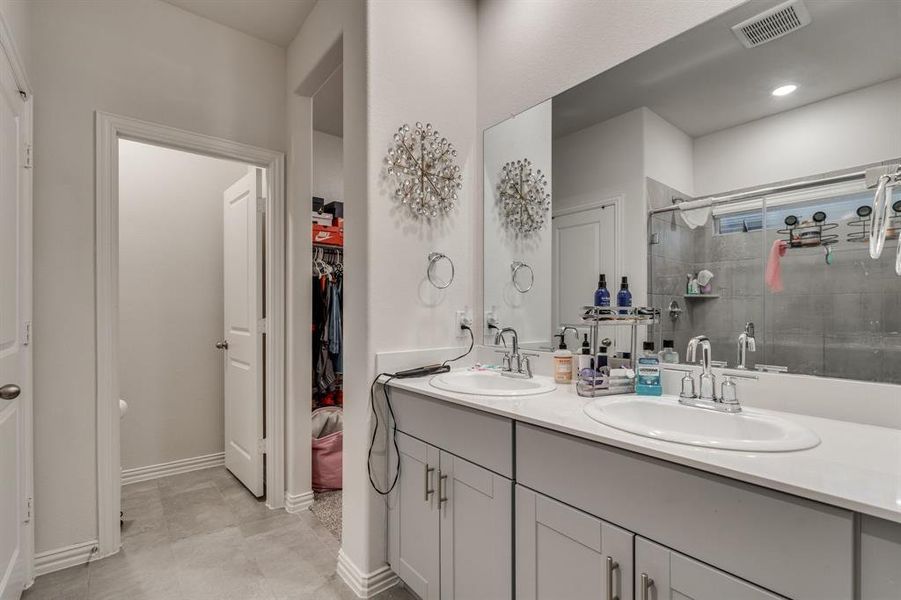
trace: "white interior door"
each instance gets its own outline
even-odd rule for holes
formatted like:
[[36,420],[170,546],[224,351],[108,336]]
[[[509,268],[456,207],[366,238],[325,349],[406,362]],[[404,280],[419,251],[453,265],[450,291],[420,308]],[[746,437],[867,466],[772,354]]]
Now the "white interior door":
[[264,378],[262,324],[263,314],[263,235],[264,213],[258,211],[258,204],[264,196],[262,168],[250,168],[247,174],[224,192],[224,342],[220,343],[225,353],[225,466],[257,497],[264,495],[264,470],[262,441],[264,437]]
[[11,70],[4,56],[0,54],[0,174],[0,600],[18,599],[28,578],[31,549],[30,497],[31,423],[30,415],[31,389],[30,349],[26,331],[31,308],[31,204],[28,196],[25,151],[27,140],[26,103],[20,95]]
[[567,325],[582,326],[581,307],[592,304],[600,272],[605,274],[614,304],[619,285],[616,269],[616,204],[602,206],[553,217],[553,274],[554,278],[553,313],[555,326]]

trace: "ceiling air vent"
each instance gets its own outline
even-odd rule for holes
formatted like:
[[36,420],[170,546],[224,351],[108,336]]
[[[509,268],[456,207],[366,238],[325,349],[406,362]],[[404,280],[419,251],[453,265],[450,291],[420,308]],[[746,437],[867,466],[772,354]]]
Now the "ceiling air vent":
[[751,48],[770,42],[807,25],[811,22],[811,17],[802,0],[790,0],[757,15],[732,27],[732,31],[746,47]]

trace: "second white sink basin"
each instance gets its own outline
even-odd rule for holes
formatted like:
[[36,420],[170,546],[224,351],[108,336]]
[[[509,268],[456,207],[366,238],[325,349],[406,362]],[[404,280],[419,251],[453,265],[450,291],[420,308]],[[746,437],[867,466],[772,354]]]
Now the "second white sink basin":
[[803,450],[817,446],[821,442],[816,433],[805,427],[786,419],[745,408],[741,413],[731,414],[681,405],[675,397],[655,398],[632,396],[628,398],[612,399],[599,399],[585,405],[584,412],[594,420],[611,427],[646,437],[695,446],[756,452],[779,452]]
[[556,385],[551,378],[537,375],[531,378],[517,378],[504,376],[496,372],[474,371],[456,371],[435,376],[430,381],[430,386],[447,391],[467,394],[489,396],[523,396],[547,393],[556,390]]

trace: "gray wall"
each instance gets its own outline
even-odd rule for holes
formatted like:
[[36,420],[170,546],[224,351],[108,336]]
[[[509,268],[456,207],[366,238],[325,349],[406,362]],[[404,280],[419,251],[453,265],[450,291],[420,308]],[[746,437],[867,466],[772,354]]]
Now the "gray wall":
[[[835,244],[833,265],[826,265],[823,248],[790,249],[782,261],[784,292],[771,294],[764,286],[764,268],[770,247],[781,235],[774,231],[714,235],[712,218],[705,226],[691,231],[676,213],[657,215],[651,218],[651,231],[660,234],[660,243],[650,246],[652,304],[664,309],[662,322],[653,333],[658,346],[662,339],[673,339],[683,361],[688,340],[692,335],[707,334],[713,345],[714,359],[736,364],[736,341],[747,320],[756,324],[757,352],[749,354],[748,364],[775,364],[789,367],[790,372],[875,381],[901,383],[901,371],[897,367],[901,354],[901,278],[894,274],[895,242],[889,241],[880,260],[870,260],[866,244],[845,242],[851,229],[844,220],[835,231],[842,242]],[[719,299],[683,299],[687,274],[706,268],[714,272],[713,288]],[[652,208],[670,205],[672,196],[689,197],[652,180],[648,180],[649,202]],[[685,311],[674,321],[665,309],[674,298]]]

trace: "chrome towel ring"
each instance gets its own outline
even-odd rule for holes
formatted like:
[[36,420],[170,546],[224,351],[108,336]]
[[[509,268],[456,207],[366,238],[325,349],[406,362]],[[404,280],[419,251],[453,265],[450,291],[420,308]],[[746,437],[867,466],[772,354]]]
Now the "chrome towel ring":
[[[455,269],[453,261],[444,253],[436,252],[431,252],[428,256],[427,278],[432,285],[438,289],[447,289],[452,283],[455,276]],[[434,272],[436,267],[441,261],[446,261],[450,266],[450,277],[446,282],[437,277]]]
[[[531,290],[534,284],[534,271],[530,265],[521,261],[514,261],[511,265],[511,277],[514,288],[521,293],[526,293]],[[521,285],[517,279],[517,275],[520,270],[527,270],[529,277],[529,281],[527,286]]]

